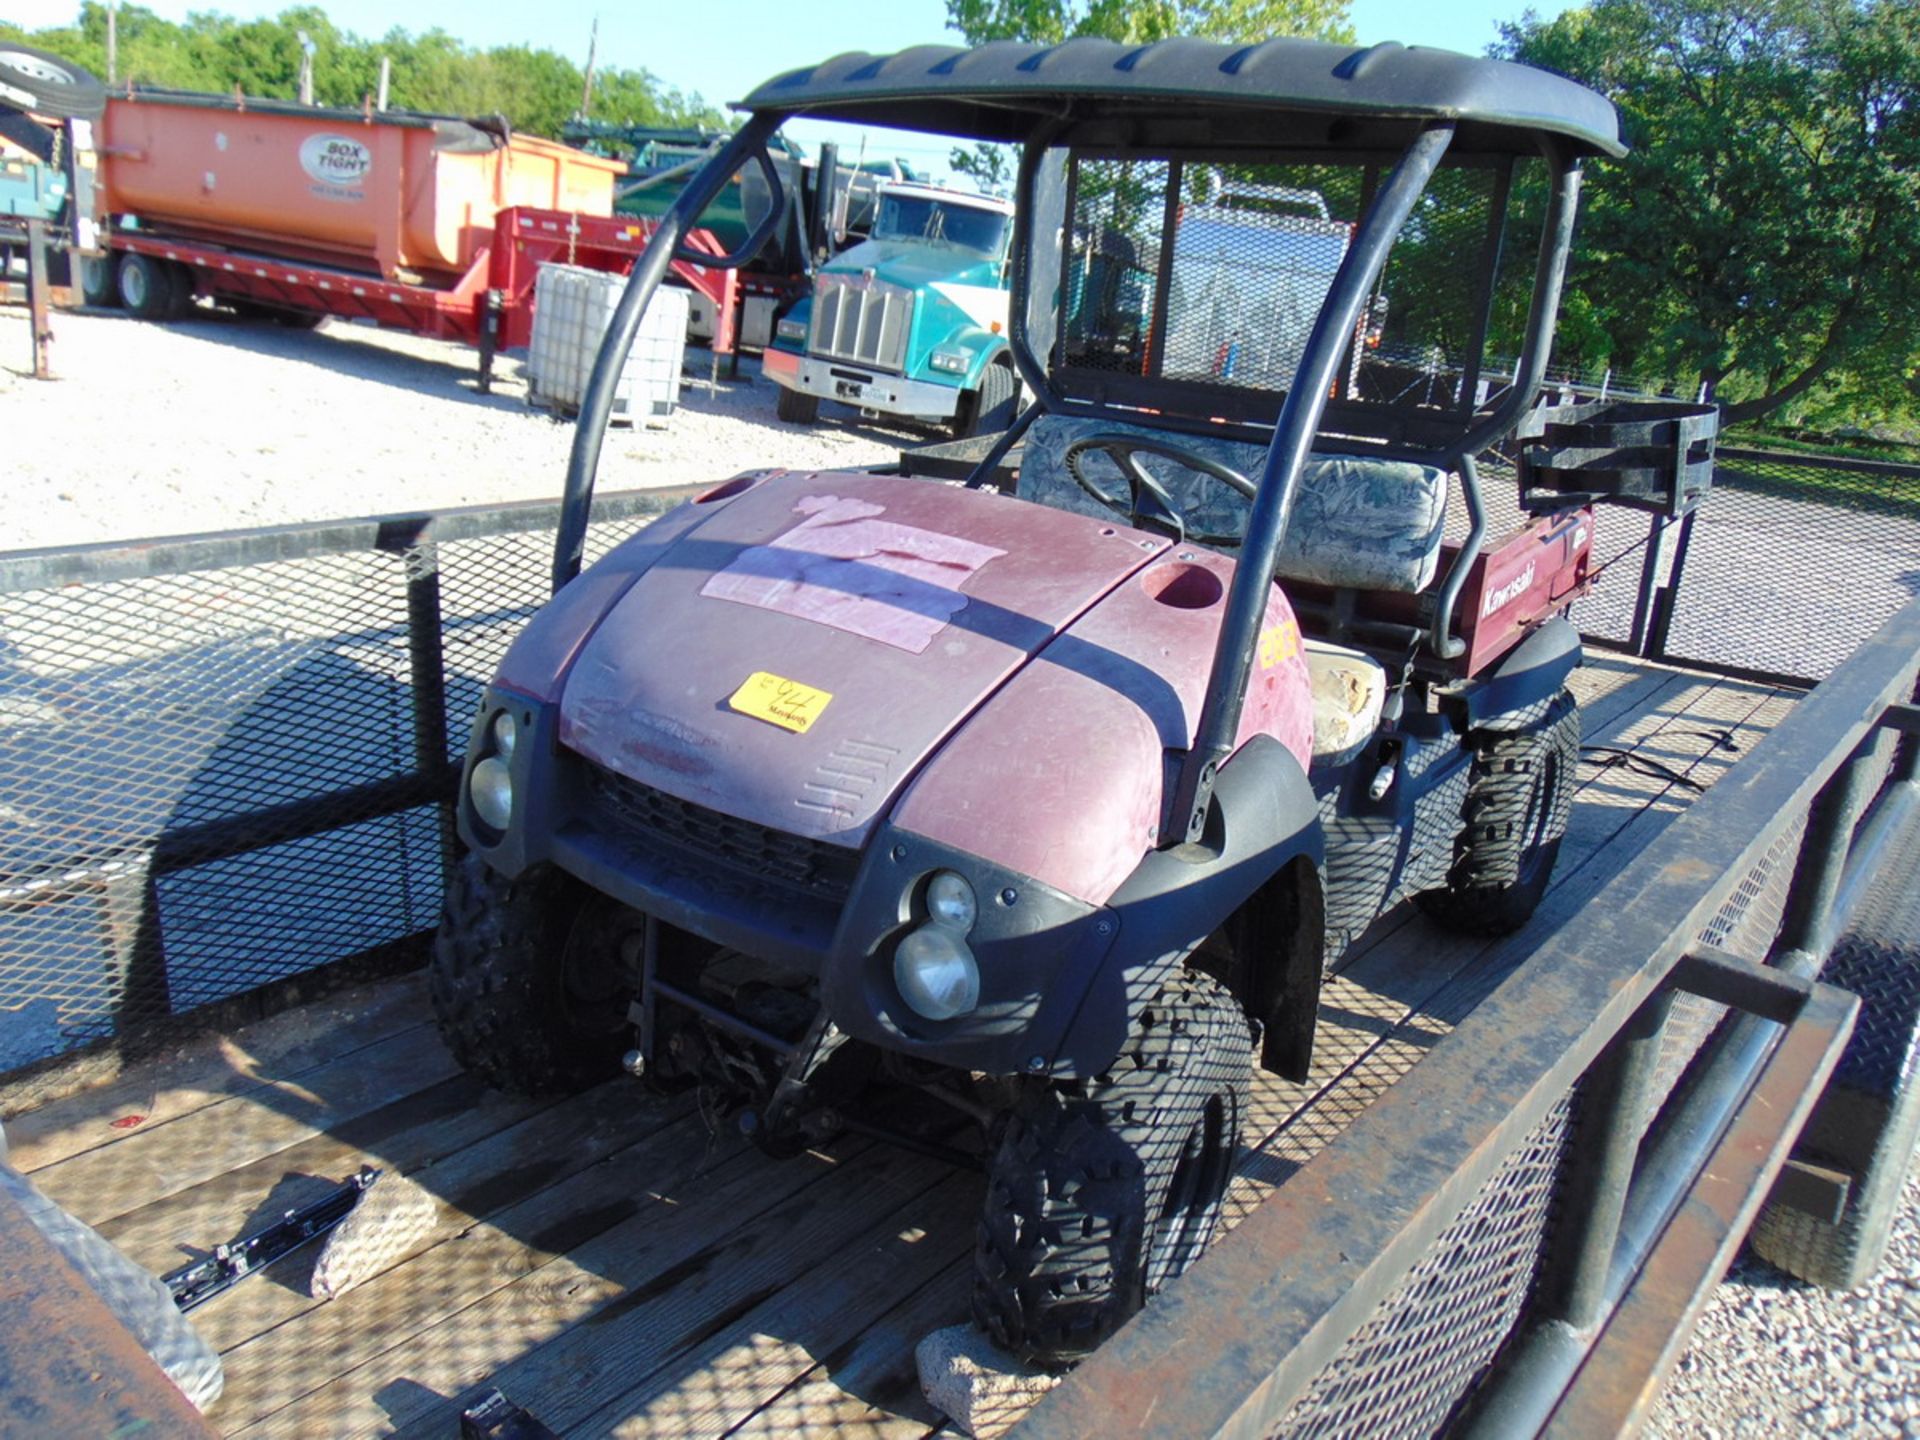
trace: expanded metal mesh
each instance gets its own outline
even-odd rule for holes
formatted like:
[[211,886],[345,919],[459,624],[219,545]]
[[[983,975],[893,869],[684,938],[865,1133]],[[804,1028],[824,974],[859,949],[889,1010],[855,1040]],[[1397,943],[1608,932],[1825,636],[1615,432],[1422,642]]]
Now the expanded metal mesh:
[[1570,1099],[1563,1099],[1507,1158],[1473,1202],[1443,1230],[1428,1253],[1289,1410],[1272,1434],[1290,1440],[1341,1440],[1360,1435],[1379,1440],[1432,1435],[1502,1345],[1525,1304],[1551,1214],[1554,1191],[1569,1133]]
[[[322,552],[196,571],[47,585],[0,594],[0,1072],[415,935],[436,923],[444,856],[441,805],[479,695],[513,635],[547,595],[552,533],[538,529],[400,550],[333,552],[292,530],[288,548]],[[419,727],[440,700],[415,682],[418,668],[442,678],[446,723],[437,747]],[[594,555],[644,522],[636,518],[597,525],[589,542]],[[441,620],[421,604],[421,587],[438,583]],[[527,523],[504,509],[502,526]]]
[[[1062,367],[1279,395],[1289,389],[1316,319],[1385,170],[1373,165],[1078,157],[1056,360]],[[1353,334],[1335,389],[1344,398],[1391,407],[1456,411],[1485,402],[1511,380],[1482,374],[1477,356],[1512,304],[1518,272],[1500,263],[1504,175],[1492,168],[1449,167],[1436,172],[1399,236]]]
[[1826,678],[1859,644],[1920,591],[1920,468],[1765,455],[1723,447],[1718,458],[1714,488],[1691,531],[1676,592],[1665,655],[1680,661],[1751,669],[1814,681]]

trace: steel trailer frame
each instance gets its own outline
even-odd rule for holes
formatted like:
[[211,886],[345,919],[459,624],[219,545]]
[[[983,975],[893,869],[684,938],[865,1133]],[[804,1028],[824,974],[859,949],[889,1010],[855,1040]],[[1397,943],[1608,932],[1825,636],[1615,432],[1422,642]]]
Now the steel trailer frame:
[[[356,319],[474,345],[480,350],[479,375],[482,393],[490,388],[493,358],[500,349],[527,346],[532,336],[534,291],[539,267],[551,263],[576,264],[614,274],[628,274],[649,243],[654,227],[633,217],[599,217],[527,207],[509,207],[498,212],[491,243],[478,249],[469,267],[450,288],[411,282],[206,241],[118,227],[102,235],[109,254],[120,249],[190,266],[199,292],[291,310]],[[700,262],[703,255],[720,256],[720,243],[704,230],[692,230],[671,269],[676,279],[713,301],[716,311],[715,356],[736,348],[740,289],[737,272]]]

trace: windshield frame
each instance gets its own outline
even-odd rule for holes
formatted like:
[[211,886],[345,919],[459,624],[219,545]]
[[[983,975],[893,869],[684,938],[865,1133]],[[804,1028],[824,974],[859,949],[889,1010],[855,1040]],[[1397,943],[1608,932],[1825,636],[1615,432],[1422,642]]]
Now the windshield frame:
[[[996,206],[973,203],[971,197],[908,190],[883,188],[879,196],[874,223],[869,232],[869,240],[947,245],[981,255],[985,259],[997,261],[1006,258],[1014,229],[1014,216],[1010,211]],[[945,234],[949,217],[956,214],[990,218],[998,222],[996,244],[986,248]],[[920,229],[893,231],[886,228],[890,207],[925,206],[927,213]],[[937,215],[939,223],[931,227],[935,233],[928,233],[929,224]]]

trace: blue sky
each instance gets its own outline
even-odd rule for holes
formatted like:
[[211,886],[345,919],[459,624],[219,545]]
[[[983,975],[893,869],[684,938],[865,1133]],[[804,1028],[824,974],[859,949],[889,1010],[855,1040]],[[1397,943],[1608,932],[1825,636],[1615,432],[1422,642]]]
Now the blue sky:
[[[602,63],[647,69],[667,83],[717,103],[738,99],[761,81],[782,71],[847,50],[892,51],[917,43],[958,41],[946,28],[944,0],[886,0],[855,4],[845,0],[719,0],[714,5],[610,4],[605,0],[546,0],[534,7],[517,0],[412,0],[398,8],[388,0],[319,0],[341,28],[373,38],[399,24],[415,32],[439,27],[473,45],[527,43],[554,48],[584,62],[590,28],[598,15]],[[1496,37],[1496,24],[1529,8],[1525,0],[1353,0],[1352,19],[1362,43],[1391,40],[1479,53]],[[29,29],[71,23],[78,11],[78,0],[0,0],[0,17]],[[140,0],[158,14],[180,20],[190,10],[217,10],[244,16],[278,13],[294,0]],[[938,166],[950,148],[925,137],[898,136],[874,141],[875,150]],[[1548,16],[1567,7],[1554,0],[1535,0],[1531,8]],[[802,144],[813,145],[824,135],[804,126],[792,130]]]

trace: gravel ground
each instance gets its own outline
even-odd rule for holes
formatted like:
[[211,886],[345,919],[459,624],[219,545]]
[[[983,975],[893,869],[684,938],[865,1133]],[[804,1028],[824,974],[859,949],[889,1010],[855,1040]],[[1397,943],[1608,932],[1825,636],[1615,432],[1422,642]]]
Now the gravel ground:
[[1748,1440],[1804,1435],[1920,1437],[1920,1175],[1910,1176],[1882,1276],[1862,1290],[1837,1295],[1806,1286],[1747,1253],[1737,1261],[1696,1330],[1692,1345],[1670,1379],[1645,1434],[1657,1440]]
[[[477,393],[471,349],[347,324],[307,334],[206,312],[165,328],[110,314],[57,314],[51,384],[27,379],[28,335],[23,311],[0,309],[0,447],[10,488],[0,551],[557,496],[573,431],[528,408],[517,360],[505,358],[493,396]],[[1920,1180],[1913,1181],[1882,1281],[1857,1294],[1834,1296],[1803,1286],[1751,1257],[1742,1258],[1716,1296],[1647,1431],[1655,1437],[1920,1434]],[[742,381],[682,388],[681,408],[662,428],[612,431],[600,480],[605,489],[704,482],[769,462],[797,467],[870,464],[936,435],[857,423],[849,411],[809,429],[776,420],[773,387],[745,364]]]
[[[558,496],[574,429],[528,407],[518,359],[502,358],[492,395],[477,392],[474,350],[451,343],[337,322],[315,332],[295,331],[202,308],[191,320],[163,327],[112,313],[56,313],[51,383],[31,380],[29,333],[23,309],[0,309],[0,414],[9,502],[0,531],[0,550],[180,534]],[[659,428],[614,428],[606,445],[599,481],[602,490],[707,482],[770,463],[796,468],[870,464],[939,436],[924,430],[878,428],[829,405],[819,426],[798,428],[774,417],[774,388],[748,359],[739,381],[684,386],[679,410]],[[706,352],[694,350],[689,365],[704,372]]]

